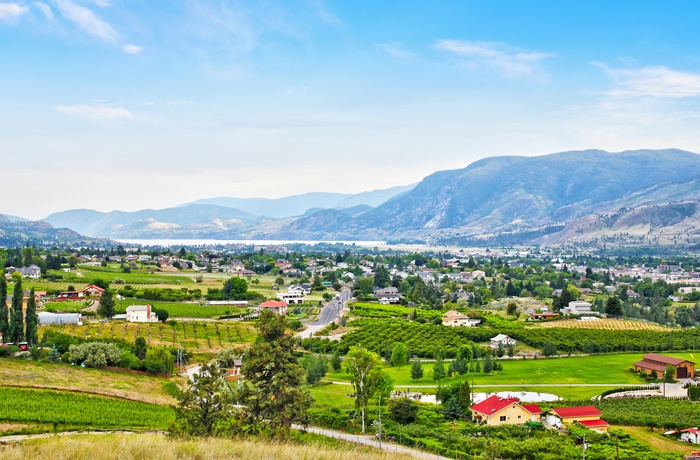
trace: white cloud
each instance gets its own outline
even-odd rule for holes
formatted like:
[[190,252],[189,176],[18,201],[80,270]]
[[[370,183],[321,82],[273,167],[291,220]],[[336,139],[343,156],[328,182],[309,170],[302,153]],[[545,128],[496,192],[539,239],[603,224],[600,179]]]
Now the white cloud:
[[27,12],[28,12],[29,8],[13,3],[0,3],[0,20],[10,19],[14,19]]
[[112,4],[110,1],[106,0],[89,0],[93,3],[98,6],[102,8],[106,8],[112,6]]
[[398,59],[405,59],[411,57],[413,53],[405,49],[401,43],[394,41],[386,43],[376,44],[375,47],[380,51],[388,55],[393,58]]
[[98,104],[93,105],[58,106],[54,108],[64,114],[81,118],[93,120],[104,120],[133,118],[133,114],[127,109],[120,107],[114,107]]
[[555,56],[551,53],[527,51],[499,42],[491,42],[456,40],[437,40],[434,47],[439,50],[449,52],[468,59],[473,63],[486,65],[497,69],[508,75],[532,75],[543,60]]
[[55,19],[54,16],[53,12],[50,7],[50,6],[45,3],[37,1],[36,1],[31,4],[33,4],[35,8],[39,9],[49,21],[53,21]]
[[680,98],[700,96],[700,74],[678,71],[663,66],[632,69],[613,69],[600,62],[590,63],[604,70],[617,87],[604,93],[613,97],[645,97],[668,98]]
[[127,44],[122,47],[123,51],[129,54],[140,54],[142,51],[142,47],[135,45],[131,44]]
[[110,24],[100,18],[89,9],[78,4],[71,0],[55,0],[58,7],[64,17],[73,22],[88,33],[109,42],[116,42],[118,34]]

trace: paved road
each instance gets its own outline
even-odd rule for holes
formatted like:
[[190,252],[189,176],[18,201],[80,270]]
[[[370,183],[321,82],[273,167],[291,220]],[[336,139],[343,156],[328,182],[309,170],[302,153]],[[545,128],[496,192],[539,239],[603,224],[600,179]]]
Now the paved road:
[[293,425],[293,429],[304,430],[313,433],[357,444],[360,444],[386,451],[409,455],[419,459],[430,460],[448,460],[447,458],[422,451],[385,442],[379,443],[375,436],[371,435],[355,435],[338,431],[313,427],[304,427],[297,425]]
[[316,320],[305,324],[307,328],[296,335],[302,338],[309,338],[316,332],[322,329],[326,326],[340,317],[341,310],[348,302],[351,296],[351,291],[344,288],[338,295],[338,296],[330,301],[323,307]]
[[[508,387],[512,388],[513,387],[641,387],[645,386],[644,384],[616,383],[583,384],[555,383],[529,384],[525,383],[515,383],[511,384],[481,384],[473,385],[473,388],[495,388],[500,387],[504,388]],[[395,388],[437,388],[437,385],[416,385],[411,384],[407,385],[394,385]],[[333,384],[345,385],[350,386],[351,382],[333,381]]]

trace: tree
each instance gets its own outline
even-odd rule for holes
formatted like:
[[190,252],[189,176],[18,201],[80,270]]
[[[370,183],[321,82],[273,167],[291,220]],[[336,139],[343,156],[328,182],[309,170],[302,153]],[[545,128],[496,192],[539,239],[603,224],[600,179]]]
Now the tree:
[[375,390],[371,376],[371,372],[375,367],[380,365],[380,357],[374,353],[364,349],[355,347],[351,347],[346,356],[345,363],[351,376],[351,382],[354,389],[356,410],[361,413],[362,427],[362,432],[366,433],[366,426],[365,411],[369,398],[374,394]]
[[408,362],[408,350],[406,346],[403,342],[397,342],[394,346],[392,351],[391,358],[391,364],[398,367],[399,369]]
[[507,304],[507,314],[510,315],[515,315],[517,311],[517,305],[515,302],[511,302]]
[[232,369],[234,366],[234,361],[240,358],[240,354],[238,350],[234,349],[221,349],[216,355],[216,362],[217,366],[221,369]]
[[493,370],[493,362],[490,355],[486,355],[485,359],[484,360],[483,372],[487,374],[491,373]]
[[545,356],[553,356],[557,354],[557,349],[555,345],[550,341],[546,340],[543,345],[542,350],[542,354]]
[[664,381],[667,382],[673,382],[675,379],[676,372],[675,368],[671,365],[667,365],[664,370]]
[[156,309],[155,311],[157,318],[159,321],[164,323],[168,320],[169,316],[169,312],[167,310],[163,309]]
[[330,363],[332,368],[336,372],[340,370],[342,366],[342,362],[340,358],[340,354],[338,350],[336,348],[333,353],[331,357]]
[[391,400],[389,406],[392,419],[400,424],[409,424],[416,421],[419,407],[417,402],[407,398],[401,398],[397,399]]
[[101,367],[111,365],[115,365],[121,361],[121,351],[114,343],[96,342],[89,342],[78,345],[71,345],[69,349],[71,360],[77,364],[83,363],[87,367]]
[[388,270],[385,266],[381,265],[375,271],[374,278],[374,282],[375,286],[382,288],[388,287],[391,283],[391,276]]
[[0,272],[0,334],[2,334],[2,342],[10,342],[9,335],[9,312],[6,301],[7,297],[7,282],[5,278],[4,273]]
[[11,304],[9,326],[8,334],[9,338],[9,342],[12,342],[16,344],[24,340],[24,333],[22,313],[23,297],[23,292],[21,278],[15,281]]
[[320,381],[324,377],[327,372],[328,364],[327,360],[324,356],[320,356],[316,358],[311,358],[310,362],[306,371],[306,379],[307,383],[312,385]]
[[229,417],[231,412],[235,410],[231,392],[224,378],[223,372],[214,365],[210,364],[202,367],[199,374],[194,375],[190,386],[187,390],[180,393],[178,399],[178,405],[175,411],[176,415],[175,431],[183,434],[199,436],[207,436],[215,434],[219,429],[221,423]]
[[423,376],[423,369],[421,361],[415,360],[412,365],[411,370],[411,378],[414,380],[420,380]]
[[147,351],[147,347],[146,340],[141,336],[135,338],[133,350],[134,355],[140,360],[144,360],[146,356]]
[[157,374],[171,374],[174,368],[174,356],[164,347],[150,348],[146,353],[145,364],[145,370],[150,373]]
[[445,375],[445,369],[444,362],[442,356],[438,356],[435,361],[433,368],[433,380],[438,381],[444,379]]
[[38,342],[38,317],[36,311],[36,301],[33,287],[30,291],[29,298],[27,302],[27,307],[25,313],[25,337],[30,346],[35,346]]
[[621,300],[617,297],[613,295],[608,298],[606,302],[606,307],[605,312],[609,315],[615,317],[622,316],[623,312],[622,304]]
[[113,294],[111,290],[105,289],[101,296],[99,301],[100,303],[97,312],[99,315],[109,319],[114,315],[114,303]]
[[254,343],[247,351],[241,372],[246,376],[246,383],[241,390],[240,399],[245,408],[242,414],[244,421],[259,431],[268,430],[273,435],[287,435],[292,423],[309,424],[307,411],[311,404],[311,396],[302,388],[303,380],[303,370],[293,353],[295,342],[294,337],[286,333],[287,325],[286,317],[265,310],[260,316],[257,326],[259,333]]
[[246,280],[240,277],[235,276],[227,280],[224,284],[222,291],[225,298],[239,299],[245,297],[248,289],[248,284]]

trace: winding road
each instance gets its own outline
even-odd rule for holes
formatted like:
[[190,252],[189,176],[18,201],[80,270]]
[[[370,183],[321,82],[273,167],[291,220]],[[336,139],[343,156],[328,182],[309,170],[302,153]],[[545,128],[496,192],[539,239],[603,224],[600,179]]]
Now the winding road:
[[304,330],[295,335],[301,338],[309,338],[316,332],[322,329],[326,326],[340,317],[340,313],[342,309],[347,303],[351,297],[351,291],[347,289],[343,289],[335,298],[330,301],[323,307],[316,320],[305,324],[308,327]]

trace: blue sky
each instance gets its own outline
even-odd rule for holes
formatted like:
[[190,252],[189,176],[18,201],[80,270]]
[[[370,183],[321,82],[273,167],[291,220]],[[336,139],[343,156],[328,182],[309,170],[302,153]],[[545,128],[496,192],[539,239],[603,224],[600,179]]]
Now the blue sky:
[[496,155],[534,155],[589,148],[617,151],[641,148],[679,148],[700,152],[700,44],[696,23],[700,8],[696,2],[412,1],[391,2],[275,1],[0,0],[0,141],[4,190],[18,190],[14,198],[5,200],[0,212],[37,219],[64,209],[130,210],[167,207],[210,196],[277,197],[311,191],[356,192],[412,183],[437,170],[461,168],[478,159]]

